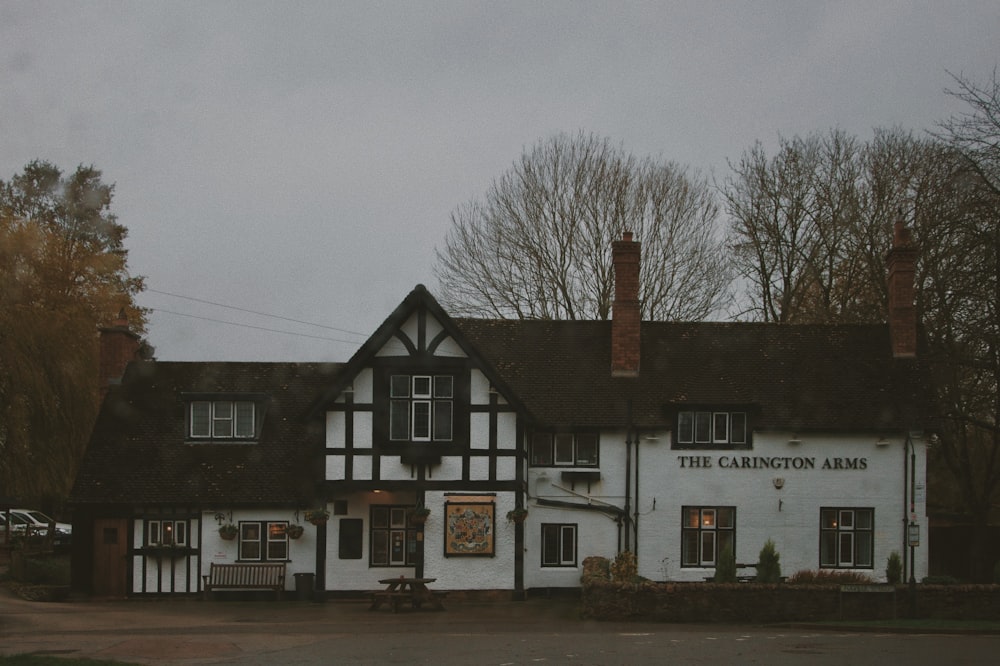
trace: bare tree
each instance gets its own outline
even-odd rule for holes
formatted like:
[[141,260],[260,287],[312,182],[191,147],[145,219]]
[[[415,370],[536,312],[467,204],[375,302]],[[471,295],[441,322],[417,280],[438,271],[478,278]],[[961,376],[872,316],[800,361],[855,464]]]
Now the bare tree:
[[470,316],[533,319],[609,319],[614,292],[610,245],[629,229],[642,244],[640,287],[641,312],[644,319],[702,320],[722,308],[730,280],[724,247],[715,234],[718,208],[707,180],[674,164],[636,158],[604,139],[584,134],[558,135],[525,151],[511,169],[495,180],[482,199],[459,206],[452,214],[452,226],[435,264],[441,302],[454,313]]
[[958,88],[948,93],[966,103],[966,111],[942,123],[938,137],[948,142],[957,155],[951,181],[954,204],[949,210],[948,225],[940,229],[939,241],[946,250],[938,253],[934,276],[922,296],[921,307],[929,314],[926,335],[933,363],[939,444],[933,449],[934,459],[951,473],[958,506],[967,512],[972,520],[971,569],[978,580],[990,580],[991,573],[985,536],[991,513],[1000,501],[1000,85],[994,70],[992,81],[982,87],[961,76],[954,76]]

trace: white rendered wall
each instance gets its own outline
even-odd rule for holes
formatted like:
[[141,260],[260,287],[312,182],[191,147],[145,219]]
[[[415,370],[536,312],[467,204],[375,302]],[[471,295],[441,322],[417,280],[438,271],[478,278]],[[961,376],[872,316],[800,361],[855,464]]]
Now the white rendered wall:
[[[736,506],[736,561],[754,564],[765,541],[771,538],[779,554],[783,576],[800,570],[819,570],[820,508],[874,508],[874,547],[873,568],[856,570],[883,581],[886,561],[893,550],[904,556],[903,521],[910,513],[904,497],[904,471],[905,437],[887,438],[879,445],[877,435],[838,436],[834,435],[796,436],[801,444],[789,444],[793,433],[755,433],[752,451],[688,451],[671,449],[667,436],[654,444],[640,444],[639,559],[640,574],[654,580],[698,581],[715,573],[713,568],[681,568],[682,506]],[[918,500],[915,510],[923,538],[915,558],[917,579],[927,573],[925,459],[923,443],[917,443]],[[753,467],[754,457],[770,459],[780,469]],[[750,459],[750,467],[742,465],[744,456]]]
[[[296,512],[292,510],[261,509],[250,511],[233,511],[231,521],[236,526],[241,521],[286,521],[290,524],[299,523],[304,527],[304,534],[298,539],[289,539],[288,560],[286,567],[285,590],[293,589],[294,573],[315,573],[316,527],[306,522],[300,511],[296,520]],[[238,561],[238,539],[224,540],[218,533],[218,523],[214,517],[215,511],[207,511],[203,514],[202,527],[202,574],[208,575],[211,562],[222,563],[233,563]],[[225,521],[230,521],[229,514],[227,510]]]
[[[494,556],[445,556],[445,534],[444,503],[456,493],[427,492],[425,498],[425,503],[432,511],[424,527],[424,575],[438,579],[432,587],[444,590],[514,590],[514,525],[506,520],[507,512],[514,509],[514,493],[499,493],[482,496],[482,501],[495,500]],[[478,493],[470,493],[466,496],[476,496]]]
[[[609,431],[600,433],[599,467],[532,467],[528,468],[529,513],[525,523],[525,587],[579,587],[583,560],[589,556],[616,557],[620,536],[618,526],[612,515],[592,510],[596,506],[624,507],[625,479],[624,431]],[[575,567],[541,567],[541,527],[543,523],[572,524],[577,525],[577,562]],[[590,484],[578,481],[574,484],[561,478],[563,471],[600,471],[601,480]],[[538,498],[578,504],[579,508],[546,507],[533,501]]]

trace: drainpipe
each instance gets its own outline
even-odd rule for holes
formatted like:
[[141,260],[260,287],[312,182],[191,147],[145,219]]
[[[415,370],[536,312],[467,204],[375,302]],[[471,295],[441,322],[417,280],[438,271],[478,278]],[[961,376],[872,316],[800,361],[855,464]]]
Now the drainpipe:
[[639,520],[640,496],[639,489],[640,466],[639,455],[641,437],[636,432],[635,441],[635,495],[634,516],[632,525],[634,532],[634,552],[637,566],[638,564],[639,536],[638,524]]
[[903,489],[902,496],[903,502],[902,506],[903,510],[903,515],[901,521],[902,538],[901,543],[901,548],[903,560],[903,574],[904,580],[910,563],[910,554],[907,547],[908,539],[908,520],[907,503],[909,478],[908,455],[909,434],[904,432],[903,465]]
[[625,439],[626,453],[625,490],[624,511],[625,530],[624,539],[624,551],[630,551],[630,511],[631,507],[630,503],[631,491],[631,451],[632,419],[631,415],[632,409],[632,402],[628,399],[627,404],[626,427],[626,441]]

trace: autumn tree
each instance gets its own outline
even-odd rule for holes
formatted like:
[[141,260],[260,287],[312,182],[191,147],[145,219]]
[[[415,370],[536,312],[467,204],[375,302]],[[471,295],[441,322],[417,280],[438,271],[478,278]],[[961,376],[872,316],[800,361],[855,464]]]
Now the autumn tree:
[[703,320],[723,305],[730,279],[725,254],[716,234],[718,207],[708,181],[672,163],[634,157],[596,135],[562,135],[537,143],[496,180],[483,197],[460,206],[451,214],[452,226],[443,248],[438,250],[435,271],[440,284],[439,299],[451,312],[468,316],[532,319],[609,319],[615,289],[610,245],[629,229],[642,244],[640,287],[641,312],[644,319]]
[[53,506],[68,494],[98,407],[97,366],[97,330],[123,309],[140,332],[145,321],[133,298],[142,289],[142,279],[129,274],[124,240],[127,232],[111,211],[113,186],[102,182],[100,170],[82,166],[67,176],[48,162],[34,161],[6,182],[0,180],[0,494]]

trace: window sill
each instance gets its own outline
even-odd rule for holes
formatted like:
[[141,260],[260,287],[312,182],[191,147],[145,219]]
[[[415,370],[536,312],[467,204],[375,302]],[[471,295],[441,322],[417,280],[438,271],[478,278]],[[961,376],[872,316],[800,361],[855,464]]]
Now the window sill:
[[187,438],[184,442],[185,445],[199,446],[200,445],[255,445],[259,443],[259,439],[213,438]]
[[571,485],[571,490],[575,490],[575,486],[577,482],[581,483],[586,482],[588,494],[591,490],[591,484],[601,481],[601,472],[593,470],[586,471],[584,470],[563,470],[561,473],[561,478],[563,482],[569,482]]

